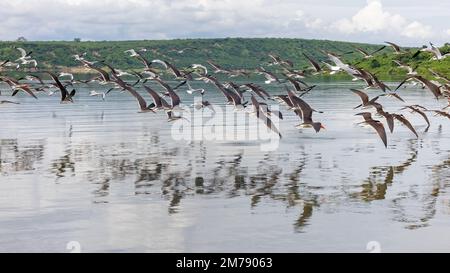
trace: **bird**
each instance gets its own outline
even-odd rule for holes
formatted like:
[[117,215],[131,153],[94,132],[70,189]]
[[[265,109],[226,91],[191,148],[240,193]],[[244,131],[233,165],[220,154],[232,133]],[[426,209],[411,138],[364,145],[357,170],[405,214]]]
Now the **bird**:
[[385,43],[389,45],[394,50],[395,54],[399,54],[403,53],[403,52],[400,47],[396,44],[391,42],[385,41]]
[[303,121],[304,122],[300,124],[295,127],[304,128],[311,127],[318,133],[321,129],[325,129],[325,128],[321,122],[315,122],[312,120],[312,116],[313,112],[317,112],[322,113],[319,111],[317,111],[311,108],[309,104],[308,104],[303,100],[291,91],[289,89],[288,94],[288,96],[293,106],[293,110],[294,108],[297,112],[296,113]]
[[295,79],[290,77],[286,77],[286,81],[287,81],[294,87],[296,92],[299,92],[303,94],[299,95],[300,97],[304,95],[317,86],[315,85],[309,86],[307,83],[299,79]]
[[72,73],[64,72],[60,72],[58,75],[59,78],[64,77],[69,77],[71,82],[72,81],[74,80],[74,75]]
[[292,68],[293,66],[293,62],[289,60],[285,60],[281,59],[281,57],[277,55],[273,54],[268,54],[268,56],[273,60],[268,64],[271,65],[280,65],[285,67],[289,67]]
[[411,110],[411,113],[417,113],[421,115],[426,122],[427,124],[427,126],[425,130],[426,131],[428,130],[430,126],[430,122],[427,116],[424,111],[427,111],[427,109],[421,106],[417,105],[408,105],[404,107],[399,110],[404,110],[408,109]]
[[127,91],[137,100],[139,108],[139,113],[153,112],[154,114],[155,110],[153,108],[154,105],[147,105],[147,103],[143,97],[132,87],[126,83],[119,77],[114,77],[113,82],[117,84],[120,88]]
[[167,70],[172,73],[175,77],[175,79],[188,79],[188,74],[182,72],[176,67],[167,61],[163,60],[155,59],[150,63],[157,63],[162,64],[165,68]]
[[258,74],[263,74],[266,79],[265,84],[269,84],[273,82],[277,82],[280,83],[280,81],[276,75],[271,72],[266,70],[262,67],[261,67],[256,70],[257,75]]
[[106,95],[106,93],[104,92],[98,92],[94,90],[91,90],[89,94],[89,96],[100,96],[104,102]]
[[367,124],[371,126],[377,133],[381,139],[385,147],[387,148],[387,137],[385,129],[383,125],[380,121],[376,120],[373,119],[370,112],[363,112],[355,114],[361,116],[364,118],[364,121],[359,124]]
[[371,76],[371,77],[374,83],[374,86],[381,89],[384,92],[386,92],[386,90],[391,90],[390,87],[385,84],[385,83],[378,79],[378,77],[374,74],[370,72],[367,73]]
[[87,67],[96,71],[100,74],[100,78],[98,78],[99,83],[103,85],[108,83],[112,81],[111,80],[109,73],[102,69],[93,65],[91,62],[88,62],[84,60],[81,60],[82,63]]
[[219,73],[230,74],[232,73],[232,71],[228,69],[226,69],[215,63],[211,60],[207,60],[209,61],[205,61],[212,67],[213,67],[214,71],[215,74]]
[[183,111],[183,109],[179,107],[181,102],[180,98],[172,88],[166,83],[160,79],[156,78],[152,80],[156,81],[160,86],[161,86],[165,89],[169,96],[171,100],[170,112],[171,111],[176,110]]
[[136,49],[129,49],[124,51],[125,53],[129,53],[129,57],[136,57],[140,55],[134,50]]
[[299,70],[291,69],[284,67],[283,68],[283,75],[285,75],[287,77],[298,79],[306,78],[305,77],[305,70]]
[[433,70],[433,69],[430,68],[428,69],[431,74],[437,79],[439,79],[445,81],[445,82],[450,84],[450,78],[449,78],[441,73],[438,72]]
[[144,85],[143,84],[144,89],[149,93],[153,100],[153,103],[151,104],[151,108],[153,111],[158,110],[170,110],[171,108],[171,107],[164,98],[163,98],[154,90],[148,86]]
[[25,65],[32,64],[34,68],[36,68],[38,64],[36,60],[34,59],[21,59],[21,60],[20,64]]
[[178,49],[172,49],[168,51],[171,52],[175,52],[179,54],[183,54],[186,50],[196,50],[199,48],[195,47],[184,47],[186,48]]
[[43,86],[45,86],[45,84],[41,78],[39,76],[30,74],[31,75],[26,75],[25,78],[26,79],[30,81],[35,82],[33,81],[37,82]]
[[267,128],[268,128],[278,135],[281,140],[282,136],[278,129],[273,123],[271,119],[269,118],[268,114],[263,111],[262,110],[259,106],[259,104],[253,94],[251,96],[252,103],[255,109],[255,111],[256,117],[264,122]]
[[311,67],[310,67],[314,72],[316,74],[320,73],[321,71],[322,73],[322,69],[318,63],[312,58],[306,54],[304,53],[302,53],[305,58],[307,58],[307,59],[311,65]]
[[438,86],[429,80],[420,75],[411,75],[409,76],[408,76],[399,84],[395,90],[398,90],[403,84],[409,80],[413,79],[417,80],[423,84],[432,92],[436,99],[439,99],[442,95],[442,93],[439,86]]
[[5,64],[4,67],[12,67],[16,69],[17,71],[20,67],[20,64],[15,62],[9,62]]
[[374,106],[378,115],[384,117],[386,120],[386,122],[391,133],[393,133],[394,129],[394,124],[395,126],[394,119],[394,114],[384,111],[384,110],[381,104],[377,103],[374,103],[373,107]]
[[2,61],[0,64],[0,68],[5,66],[11,61],[7,60],[4,60],[6,61]]
[[418,65],[414,67],[414,68],[398,60],[392,60],[393,62],[399,66],[399,67],[407,70],[407,75],[417,75],[417,72],[415,70],[417,69]]
[[11,77],[5,76],[1,76],[0,74],[0,80],[4,82],[10,86],[12,90],[13,91],[12,96],[15,96],[19,91],[23,91],[27,93],[29,95],[36,99],[38,99],[36,95],[34,94],[29,85],[20,83],[15,79]]
[[430,127],[430,121],[424,111],[427,111],[427,109],[419,105],[408,105],[404,107],[399,110],[403,110],[407,109],[411,110],[411,113],[417,113],[422,116],[426,123],[427,123],[427,127],[425,128],[425,132],[427,132]]
[[392,114],[394,118],[395,119],[399,121],[407,127],[417,138],[419,137],[416,131],[412,125],[403,115],[399,114]]
[[348,64],[344,63],[335,53],[323,51],[323,53],[327,55],[330,60],[335,64],[335,66],[339,67],[340,70],[342,70],[354,78],[354,80],[358,79],[354,76],[359,75],[359,74],[358,70],[352,67]]
[[185,91],[189,94],[192,94],[196,92],[200,92],[202,96],[204,94],[205,90],[206,89],[200,88],[196,89],[192,88],[188,81],[186,81],[186,83],[188,87],[189,88]]
[[204,108],[208,108],[209,109],[213,112],[215,113],[216,112],[213,107],[213,105],[208,101],[202,100],[196,104],[193,104],[194,108],[197,110]]
[[259,111],[263,111],[266,116],[272,116],[272,114],[276,115],[279,119],[283,119],[283,116],[281,112],[276,110],[270,110],[266,102],[258,102],[252,93],[251,98],[253,108],[253,112],[250,113],[255,113]]
[[363,49],[359,47],[354,46],[355,49],[362,54],[365,59],[373,57],[374,54],[384,49],[387,46],[383,46],[370,53],[369,53]]
[[190,94],[192,94],[196,92],[200,92],[201,96],[201,101],[198,102],[198,103],[191,105],[196,109],[198,110],[204,108],[209,108],[212,112],[216,112],[215,111],[212,105],[209,101],[205,101],[203,98],[205,91],[206,90],[202,88],[198,89],[194,89],[190,86],[189,82],[186,82],[188,86],[188,88],[187,92]]
[[273,96],[275,100],[279,102],[280,104],[285,105],[286,105],[289,110],[293,109],[294,107],[294,106],[291,101],[288,95],[284,95],[284,94],[282,95],[277,95]]
[[422,52],[429,52],[433,54],[434,56],[430,59],[433,60],[442,60],[449,56],[450,56],[450,53],[448,53],[444,55],[441,52],[438,47],[437,47],[432,43],[430,41],[430,47],[424,46],[414,54],[413,55],[412,57],[414,58],[420,54]]
[[356,109],[362,106],[363,108],[371,106],[374,106],[375,101],[380,97],[378,96],[374,97],[374,98],[369,100],[369,96],[364,92],[360,90],[354,89],[350,89],[353,93],[359,96],[362,102],[363,103],[353,108],[354,109]]
[[450,119],[450,114],[444,111],[438,110],[428,110],[426,111],[434,112],[436,116],[440,116],[445,117],[449,119]]
[[181,116],[177,116],[171,111],[167,111],[166,113],[168,118],[168,122],[171,122],[181,119],[188,121],[190,121],[184,117],[180,115]]
[[199,80],[203,80],[206,83],[213,83],[214,86],[224,95],[227,100],[227,104],[233,104],[233,100],[232,98],[226,90],[226,87],[221,83],[215,77],[206,75],[199,78]]
[[22,61],[27,60],[31,58],[32,51],[27,52],[26,50],[20,47],[16,47],[16,49],[20,52],[21,56],[20,58],[16,59],[16,63],[18,61]]
[[384,93],[377,96],[381,97],[384,96],[388,97],[392,97],[397,99],[402,102],[405,103],[405,100],[401,97],[400,96],[398,93],[394,92],[387,92],[389,93]]
[[260,97],[261,98],[265,100],[267,99],[265,98],[269,98],[271,97],[269,93],[260,86],[253,83],[248,83],[240,86],[243,88],[245,88],[250,91],[254,93]]
[[51,72],[47,71],[43,72],[49,74],[55,83],[55,86],[60,90],[61,96],[61,103],[73,103],[73,97],[75,96],[76,92],[76,90],[74,89],[69,93],[67,89],[59,80],[57,75]]
[[338,66],[332,65],[326,62],[322,61],[323,65],[324,63],[326,67],[330,70],[329,74],[331,75],[335,74],[340,71],[341,71],[341,68]]
[[231,104],[233,104],[235,108],[235,111],[242,110],[246,107],[247,102],[244,102],[240,96],[235,92],[228,88],[224,87],[224,91],[231,99]]
[[203,76],[208,74],[208,70],[204,65],[198,64],[193,64],[192,63],[191,68],[197,71],[199,69],[203,71],[198,73],[202,76]]
[[21,103],[17,102],[6,100],[0,100],[0,104],[19,104]]

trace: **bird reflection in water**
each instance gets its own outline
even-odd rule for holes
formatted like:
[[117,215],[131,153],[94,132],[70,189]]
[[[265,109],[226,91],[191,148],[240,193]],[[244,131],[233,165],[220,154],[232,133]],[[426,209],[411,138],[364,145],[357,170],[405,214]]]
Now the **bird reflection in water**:
[[[410,187],[409,190],[402,193],[392,201],[395,208],[394,213],[394,219],[405,224],[407,229],[415,229],[429,226],[431,220],[435,217],[437,210],[436,206],[438,203],[439,196],[450,186],[450,156],[440,163],[428,167],[431,171],[431,178],[425,187],[420,188],[415,185]],[[415,208],[412,211],[411,208]]]
[[[297,212],[297,216],[293,222],[294,231],[302,233],[307,231],[315,212],[332,200],[345,204],[349,198],[369,202],[376,200],[385,200],[388,189],[393,185],[394,181],[416,162],[420,143],[414,139],[408,141],[408,158],[398,165],[372,167],[368,176],[359,187],[359,192],[340,191],[339,195],[334,190],[344,186],[337,183],[323,186],[310,183],[319,176],[310,177],[310,168],[317,169],[317,173],[329,174],[330,169],[337,168],[334,164],[328,167],[322,163],[323,154],[317,153],[307,153],[301,145],[295,154],[283,154],[261,153],[247,161],[248,156],[243,149],[231,152],[214,154],[205,143],[191,144],[185,147],[172,147],[159,143],[159,137],[152,134],[137,152],[132,149],[137,144],[120,142],[112,145],[106,145],[96,142],[85,142],[76,145],[72,142],[67,143],[61,148],[63,155],[51,160],[44,160],[48,144],[28,144],[20,145],[16,139],[0,139],[0,175],[15,172],[22,172],[40,168],[47,169],[57,182],[61,183],[67,179],[83,182],[87,180],[92,184],[92,203],[107,203],[111,201],[110,188],[115,183],[132,180],[134,184],[133,190],[130,194],[145,200],[146,196],[167,199],[168,213],[173,214],[183,211],[183,199],[209,195],[215,195],[228,198],[249,197],[249,208],[255,208],[263,202],[274,200]],[[392,205],[393,219],[407,224],[406,228],[415,228],[426,226],[436,213],[436,206],[439,195],[450,183],[450,157],[437,164],[428,167],[432,174],[433,182],[425,186],[412,185],[408,190],[393,195],[393,199],[388,201]],[[418,203],[421,210],[410,212]],[[45,166],[44,162],[48,162],[49,166]],[[420,193],[424,188],[426,193]]]
[[409,152],[410,156],[402,163],[398,165],[394,166],[380,166],[372,167],[367,178],[361,186],[362,190],[358,193],[351,194],[353,198],[358,198],[364,201],[382,200],[386,198],[386,194],[388,187],[392,185],[395,175],[400,175],[405,172],[407,168],[417,160],[418,152],[418,145],[415,140],[409,140]]
[[42,160],[44,152],[44,144],[34,144],[30,145],[20,146],[17,139],[0,139],[0,174],[6,174],[12,172],[31,171],[35,169],[35,164]]

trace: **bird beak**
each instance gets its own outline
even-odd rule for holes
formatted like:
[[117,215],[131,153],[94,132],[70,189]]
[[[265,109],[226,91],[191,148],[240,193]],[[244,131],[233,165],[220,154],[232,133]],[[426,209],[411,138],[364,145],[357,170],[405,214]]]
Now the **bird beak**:
[[322,130],[323,129],[326,130],[326,128],[322,125],[320,126]]

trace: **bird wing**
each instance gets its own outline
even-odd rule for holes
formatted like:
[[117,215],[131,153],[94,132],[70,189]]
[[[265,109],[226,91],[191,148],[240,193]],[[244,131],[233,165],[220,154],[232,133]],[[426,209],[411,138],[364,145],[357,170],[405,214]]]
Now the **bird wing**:
[[397,44],[390,42],[385,41],[385,43],[389,44],[392,48],[393,46],[393,48],[396,52],[400,52],[401,51],[399,46]]
[[67,89],[66,88],[59,80],[56,74],[52,73],[53,72],[46,71],[45,73],[49,74],[54,81],[57,87],[60,89],[61,93],[61,99],[62,101],[67,97],[68,93]]
[[21,56],[21,58],[23,58],[27,56],[27,52],[22,48],[18,47],[16,49],[20,52]]
[[394,93],[390,93],[389,96],[392,96],[403,102],[405,102],[398,94]]
[[384,112],[384,114],[382,114],[385,118],[389,128],[390,132],[393,133],[394,129],[394,116],[391,114]]
[[304,53],[302,53],[308,60],[312,66],[313,66],[316,71],[316,72],[320,72],[321,70],[321,68],[319,64],[313,59]]
[[416,131],[412,125],[404,116],[396,114],[393,114],[393,116],[394,118],[402,123],[416,135],[417,138],[418,136],[418,135]]
[[174,107],[180,104],[181,101],[179,97],[168,84],[159,79],[155,78],[154,80],[156,81],[168,92],[171,99],[172,105],[172,107]]
[[438,99],[442,94],[441,90],[440,90],[439,86],[436,85],[427,79],[421,76],[415,75],[414,77],[418,80],[420,81],[432,92],[436,99]]
[[352,92],[359,96],[363,104],[364,105],[365,105],[369,102],[369,98],[367,94],[365,92],[355,89],[350,89]]
[[415,77],[413,76],[409,76],[407,77],[396,87],[395,91],[399,89],[402,85],[408,81],[410,79]]
[[153,62],[151,63],[158,63],[164,66],[166,70],[168,67],[168,66],[166,62],[162,60],[156,59],[151,61]]
[[355,47],[356,50],[365,56],[370,56],[369,53],[368,54],[365,50],[361,49],[363,48]]
[[161,96],[155,91],[149,87],[145,85],[143,85],[143,86],[150,95],[152,98],[156,107],[162,107]]
[[410,109],[419,114],[423,117],[426,122],[429,128],[430,124],[429,120],[426,114],[422,111],[421,110],[414,107],[409,107]]
[[282,138],[282,136],[278,129],[273,123],[269,117],[265,115],[262,111],[258,111],[257,113],[257,117],[265,122],[265,125],[274,132],[277,133],[280,138]]
[[127,85],[125,85],[125,90],[126,90],[133,96],[137,99],[139,106],[142,111],[147,109],[147,104],[145,100],[143,98],[136,90],[131,87]]
[[365,122],[374,128],[386,147],[387,147],[387,137],[385,129],[382,123],[378,121],[374,120],[370,120],[372,121],[367,121]]
[[288,91],[288,95],[293,105],[302,112],[302,116],[304,121],[310,120],[312,119],[312,115],[313,109],[303,100],[297,96],[291,91]]
[[372,55],[384,49],[386,46],[382,46],[382,47],[372,52],[370,55]]

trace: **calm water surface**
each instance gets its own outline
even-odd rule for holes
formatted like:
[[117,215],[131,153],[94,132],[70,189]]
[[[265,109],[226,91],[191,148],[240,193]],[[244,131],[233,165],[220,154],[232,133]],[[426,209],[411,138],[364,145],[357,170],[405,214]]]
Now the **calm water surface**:
[[[324,112],[313,116],[324,123],[326,130],[317,134],[311,129],[296,129],[299,119],[282,107],[285,118],[279,126],[283,136],[276,151],[262,151],[259,140],[239,141],[173,141],[172,126],[162,113],[138,114],[135,100],[127,94],[113,93],[103,102],[99,97],[88,97],[90,88],[80,86],[74,105],[60,105],[58,96],[40,95],[38,101],[21,94],[17,99],[21,105],[0,105],[0,252],[68,252],[66,246],[69,241],[79,241],[84,252],[264,252],[346,251],[367,252],[368,241],[379,241],[382,251],[450,251],[450,120],[429,115],[432,124],[428,132],[424,132],[426,125],[420,116],[404,112],[421,135],[418,139],[398,123],[394,133],[388,135],[389,146],[386,150],[373,130],[356,125],[360,120],[352,109],[360,100],[347,89],[358,85],[350,83],[320,83],[318,88],[304,97],[313,107]],[[436,109],[444,104],[433,99],[430,91],[408,88],[400,91],[409,104],[417,103]],[[383,97],[379,100],[389,112],[398,112],[403,104],[392,98]],[[224,99],[214,87],[204,85],[210,92],[204,97],[213,103]],[[188,105],[192,103],[192,96],[182,93],[181,98]],[[282,88],[268,88],[272,94],[284,93]],[[9,92],[4,92],[0,99],[10,99]],[[379,91],[371,90],[369,95],[377,95]],[[204,84],[194,83],[194,88]]]

